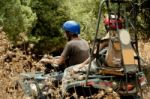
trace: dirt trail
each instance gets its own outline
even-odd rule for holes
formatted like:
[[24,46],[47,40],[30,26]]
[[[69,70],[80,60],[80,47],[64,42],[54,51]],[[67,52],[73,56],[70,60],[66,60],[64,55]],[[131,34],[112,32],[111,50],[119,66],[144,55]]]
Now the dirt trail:
[[30,71],[34,71],[36,68],[36,63],[38,63],[34,60],[32,58],[30,54],[28,55],[24,53],[26,52],[19,50],[21,49],[16,48],[12,48],[12,46],[10,42],[8,40],[6,36],[5,32],[1,31],[0,34],[0,79],[0,90],[1,88],[0,95],[0,99],[22,99],[22,93],[16,90],[15,81],[19,78],[19,74],[22,72]]
[[[0,90],[1,88],[0,95],[0,99],[23,99],[23,95],[22,91],[18,91],[14,89],[16,89],[15,82],[15,80],[19,78],[19,73],[28,71],[32,71],[34,72],[37,67],[37,61],[36,61],[32,59],[32,55],[30,52],[27,56],[26,52],[23,51],[18,48],[12,48],[12,46],[10,42],[8,40],[5,33],[6,32],[0,31]],[[143,59],[147,62],[149,62],[150,58],[150,42],[146,42],[146,43],[141,42],[139,43],[140,49],[140,53]],[[144,90],[144,99],[150,99],[150,89],[148,86],[147,89]],[[149,73],[150,70],[150,67],[146,67],[149,68],[149,69],[147,69]],[[150,75],[150,73],[147,74]]]

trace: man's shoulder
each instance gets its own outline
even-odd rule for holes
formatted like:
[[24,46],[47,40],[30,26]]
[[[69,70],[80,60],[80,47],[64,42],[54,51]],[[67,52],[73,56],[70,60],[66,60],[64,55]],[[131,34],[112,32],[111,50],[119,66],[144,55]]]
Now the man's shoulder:
[[88,42],[84,39],[81,39],[77,40],[72,40],[67,43],[71,43],[82,42]]
[[68,47],[75,48],[85,49],[89,49],[89,46],[87,41],[83,39],[79,40],[75,40],[68,42]]

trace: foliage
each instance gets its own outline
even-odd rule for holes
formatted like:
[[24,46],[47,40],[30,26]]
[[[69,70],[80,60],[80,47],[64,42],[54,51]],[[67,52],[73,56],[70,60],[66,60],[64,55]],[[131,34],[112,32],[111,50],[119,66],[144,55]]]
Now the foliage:
[[[57,51],[64,47],[65,40],[63,36],[61,28],[63,23],[67,20],[74,20],[78,21],[81,25],[81,36],[85,39],[90,41],[90,40],[94,39],[94,37],[96,30],[97,24],[98,10],[99,4],[101,0],[48,0],[1,0],[0,3],[0,8],[1,6],[0,13],[0,26],[3,26],[5,31],[7,34],[10,40],[11,40],[16,44],[22,44],[23,42],[27,42],[34,43],[35,45],[35,50],[37,50],[37,52],[41,52],[42,49],[42,53],[46,52],[47,53],[55,51],[57,47]],[[137,6],[137,22],[136,26],[143,36],[143,35],[146,37],[150,37],[150,29],[149,31],[150,25],[150,18],[149,14],[150,10],[149,5],[149,0],[144,0],[142,3],[141,0],[135,0],[138,1]],[[99,33],[101,38],[103,34],[104,36],[105,30],[102,22],[101,20]],[[132,10],[132,7],[130,3],[129,5],[129,9],[128,11]],[[102,9],[105,14],[106,11],[106,7]],[[110,7],[117,10],[116,6],[112,6]]]
[[63,22],[64,20],[65,22],[65,15],[64,17],[62,9],[59,9],[59,5],[60,1],[58,0],[35,0],[33,1],[32,2],[31,7],[34,12],[36,12],[38,18],[37,23],[35,27],[36,28],[33,28],[32,34],[36,35],[47,36],[53,36],[51,37],[59,36],[60,34],[60,28]]
[[[91,0],[64,0],[63,6],[66,10],[66,13],[69,15],[70,19],[70,20],[74,20],[78,21],[81,25],[81,36],[87,40],[90,40],[94,38],[92,37],[96,34],[95,33],[97,22],[97,18],[98,12],[99,0],[93,0],[95,1]],[[101,31],[103,30],[103,27],[100,27]]]
[[[2,9],[0,9],[1,14],[0,17],[0,25],[2,25],[7,33],[10,39],[10,40],[14,42],[14,44],[22,44],[27,42],[31,42],[35,44],[36,44],[37,49],[39,47],[44,50],[44,48],[48,50],[55,49],[54,47],[60,48],[64,46],[64,40],[62,40],[63,36],[61,32],[61,27],[63,22],[67,20],[67,16],[64,11],[61,7],[60,5],[62,1],[58,0],[2,0],[4,1],[0,1],[0,7],[1,5]],[[42,45],[49,45],[48,49],[44,46]],[[57,36],[57,40],[56,38]]]
[[35,47],[42,48],[44,52],[45,50],[47,53],[47,51],[51,52],[52,51],[56,48],[59,48],[56,50],[58,50],[63,47],[64,47],[65,39],[61,39],[63,38],[62,32],[61,34],[61,29],[63,22],[67,20],[68,17],[67,16],[65,13],[65,10],[59,5],[63,2],[59,0],[33,0],[30,5],[34,13],[35,12],[37,16],[37,22],[35,26],[36,27],[33,27],[32,31],[29,37],[32,38],[32,39],[29,40],[35,42],[36,39],[33,38],[37,38],[39,39],[38,43]]
[[137,18],[137,26],[139,31],[141,32],[141,36],[147,39],[149,39],[150,37],[150,15],[149,17],[150,13],[150,8],[149,3],[150,5],[150,0],[144,0],[141,4],[140,8],[139,9],[139,14]]
[[0,9],[1,15],[3,16],[1,16],[2,18],[1,25],[3,25],[4,29],[7,33],[10,39],[11,40],[15,42],[16,43],[19,38],[19,33],[26,32],[24,33],[29,33],[32,29],[32,28],[34,25],[36,21],[36,14],[32,12],[31,8],[27,6],[23,5],[22,6],[20,0],[1,0],[0,2],[2,9]]

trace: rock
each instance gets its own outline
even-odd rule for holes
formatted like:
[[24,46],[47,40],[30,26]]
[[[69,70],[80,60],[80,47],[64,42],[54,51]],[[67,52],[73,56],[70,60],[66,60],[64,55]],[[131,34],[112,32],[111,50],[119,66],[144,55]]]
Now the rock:
[[105,89],[106,93],[110,93],[113,92],[113,89],[109,87],[108,87]]

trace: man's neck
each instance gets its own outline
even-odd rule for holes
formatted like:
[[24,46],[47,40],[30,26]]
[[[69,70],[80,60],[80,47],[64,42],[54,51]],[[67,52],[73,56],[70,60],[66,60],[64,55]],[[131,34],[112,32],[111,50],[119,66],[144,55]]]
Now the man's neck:
[[80,40],[80,38],[78,37],[72,37],[71,40]]

